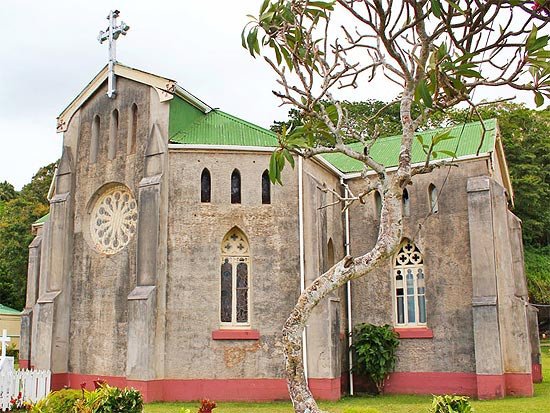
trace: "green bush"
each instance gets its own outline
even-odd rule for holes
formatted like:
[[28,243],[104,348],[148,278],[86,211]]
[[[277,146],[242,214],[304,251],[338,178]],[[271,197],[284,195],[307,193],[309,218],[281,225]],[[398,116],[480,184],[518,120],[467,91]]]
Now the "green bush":
[[353,335],[353,344],[355,368],[358,373],[367,375],[375,384],[380,393],[385,381],[390,372],[395,368],[396,360],[396,350],[399,344],[398,336],[390,325],[378,326],[370,324],[359,324],[354,328]]
[[462,396],[443,395],[443,396],[433,396],[432,406],[429,413],[473,413],[474,409],[472,408],[468,397]]
[[134,389],[120,389],[116,387],[111,387],[104,383],[99,383],[98,387],[95,391],[91,391],[66,389],[50,393],[46,398],[40,401],[31,409],[31,413],[141,413],[143,410],[143,400],[140,392]]
[[64,413],[73,412],[73,408],[77,400],[82,396],[82,392],[78,390],[66,389],[52,392],[45,398],[36,403],[31,409],[31,413]]

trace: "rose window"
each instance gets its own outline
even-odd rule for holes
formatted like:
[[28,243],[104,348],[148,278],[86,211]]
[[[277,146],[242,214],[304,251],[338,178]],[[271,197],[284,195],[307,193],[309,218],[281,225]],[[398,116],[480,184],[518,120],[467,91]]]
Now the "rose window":
[[127,187],[121,185],[110,188],[99,197],[92,210],[90,223],[91,237],[95,247],[98,251],[107,254],[114,254],[120,251],[129,243],[136,231],[137,221],[137,203]]

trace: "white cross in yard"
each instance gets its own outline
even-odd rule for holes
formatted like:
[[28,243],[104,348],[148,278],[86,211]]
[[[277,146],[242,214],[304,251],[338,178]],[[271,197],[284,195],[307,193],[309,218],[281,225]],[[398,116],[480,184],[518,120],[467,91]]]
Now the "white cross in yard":
[[7,343],[11,342],[11,338],[7,336],[7,331],[8,330],[4,329],[1,338],[0,336],[1,348],[1,356],[0,358],[2,359],[6,357],[6,353]]

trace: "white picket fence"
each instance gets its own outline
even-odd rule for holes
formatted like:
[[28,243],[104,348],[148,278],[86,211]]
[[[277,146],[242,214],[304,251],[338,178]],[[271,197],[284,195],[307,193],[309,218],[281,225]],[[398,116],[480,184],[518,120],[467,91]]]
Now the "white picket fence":
[[0,372],[0,411],[4,412],[8,410],[10,406],[10,402],[12,398],[17,398],[20,392],[23,400],[28,401],[36,402],[45,397],[50,392],[51,378],[51,372],[43,370],[17,370],[9,372]]

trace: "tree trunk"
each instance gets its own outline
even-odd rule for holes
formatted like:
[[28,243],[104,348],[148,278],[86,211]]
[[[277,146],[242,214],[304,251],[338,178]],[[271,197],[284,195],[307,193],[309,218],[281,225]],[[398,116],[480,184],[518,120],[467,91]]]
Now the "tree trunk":
[[330,293],[343,285],[348,281],[365,275],[393,254],[399,245],[402,233],[401,190],[397,177],[385,186],[383,181],[382,208],[380,219],[380,227],[377,242],[373,249],[365,255],[355,258],[348,256],[319,277],[307,288],[301,294],[290,316],[283,327],[283,348],[285,359],[285,367],[290,396],[296,413],[322,413],[309,389],[304,373],[304,367],[302,354],[302,332],[312,311],[318,303]]

